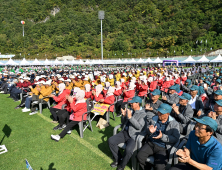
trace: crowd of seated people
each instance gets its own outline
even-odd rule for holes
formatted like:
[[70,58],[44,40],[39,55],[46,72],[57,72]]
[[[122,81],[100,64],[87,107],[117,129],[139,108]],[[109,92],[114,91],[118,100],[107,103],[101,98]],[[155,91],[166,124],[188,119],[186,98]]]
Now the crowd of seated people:
[[[6,67],[0,75],[0,79],[1,93],[6,94],[16,102],[20,100],[19,105],[14,109],[21,109],[24,113],[29,112],[30,116],[38,113],[40,102],[53,104],[49,109],[52,116],[52,123],[57,124],[53,129],[55,130],[62,130],[59,135],[51,135],[51,139],[58,141],[66,135],[71,133],[72,128],[82,121],[87,120],[87,101],[89,100],[95,103],[101,103],[112,105],[109,112],[116,112],[116,116],[121,118],[122,130],[108,139],[109,148],[115,160],[111,163],[111,167],[121,170],[125,168],[137,146],[137,136],[141,134],[144,138],[142,147],[138,149],[136,156],[137,161],[141,169],[149,169],[151,166],[158,170],[165,169],[169,158],[169,154],[174,145],[183,138],[187,139],[186,145],[177,151],[179,163],[174,165],[170,170],[195,169],[221,169],[222,167],[222,129],[222,88],[221,83],[222,75],[222,71],[211,68],[205,69],[205,73],[201,73],[201,67],[186,69],[174,67],[168,67],[137,69],[133,67],[126,68],[117,68],[89,70],[80,69],[76,70],[70,69],[51,70],[43,71],[39,69],[11,75]],[[119,143],[125,143],[126,147],[122,156],[119,147]],[[152,165],[146,162],[149,156],[154,156],[154,164]],[[191,77],[194,75],[200,75],[197,77]],[[191,124],[195,126],[190,129]]]

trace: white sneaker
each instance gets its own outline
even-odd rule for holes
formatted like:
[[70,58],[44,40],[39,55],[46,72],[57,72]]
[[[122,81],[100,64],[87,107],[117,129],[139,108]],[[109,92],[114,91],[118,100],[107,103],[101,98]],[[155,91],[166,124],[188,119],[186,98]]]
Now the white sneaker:
[[29,112],[31,110],[25,107],[26,108],[22,109],[22,112]]
[[37,111],[33,111],[35,112],[32,112],[28,115],[33,115],[39,112]]
[[71,134],[71,130],[70,130],[66,132],[68,133],[66,134]]
[[4,93],[4,91],[1,91],[0,94]]
[[58,142],[60,140],[60,136],[58,135],[51,135],[51,139],[52,139]]

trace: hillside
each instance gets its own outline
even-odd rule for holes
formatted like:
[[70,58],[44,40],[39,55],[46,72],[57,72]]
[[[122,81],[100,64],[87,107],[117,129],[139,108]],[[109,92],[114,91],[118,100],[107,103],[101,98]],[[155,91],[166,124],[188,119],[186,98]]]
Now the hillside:
[[[98,10],[105,10],[105,20],[103,21],[104,49],[104,57],[131,57],[132,52],[132,57],[153,56],[179,55],[202,54],[206,51],[214,50],[222,48],[222,2],[218,0],[120,0],[109,0],[72,0],[68,1],[62,0],[51,0],[47,1],[41,0],[0,0],[0,51],[2,54],[9,53],[20,54],[24,55],[28,58],[54,58],[63,55],[79,55],[84,58],[89,57],[93,58],[100,57],[100,21],[98,18]],[[22,36],[22,20],[25,20],[25,37]],[[55,16],[51,13],[55,6],[60,10]],[[17,54],[17,58],[22,57]]]

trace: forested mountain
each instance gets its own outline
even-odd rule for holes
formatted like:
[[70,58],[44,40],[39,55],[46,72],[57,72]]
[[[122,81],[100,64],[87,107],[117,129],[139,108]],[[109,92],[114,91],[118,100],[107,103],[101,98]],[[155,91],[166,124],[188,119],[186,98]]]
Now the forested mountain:
[[[192,50],[193,55],[197,53],[202,54],[206,51],[210,51],[211,46],[213,50],[222,48],[222,1],[218,0],[0,0],[0,52],[3,54],[7,53],[22,54],[22,56],[18,55],[17,57],[22,57],[24,53],[27,58],[43,57],[52,58],[63,55],[78,55],[84,58],[87,57],[95,58],[100,57],[100,21],[98,18],[98,10],[105,10],[105,18],[103,22],[104,48],[104,58],[111,57],[126,57],[128,58],[133,57],[179,55],[190,55]],[[55,16],[50,13],[55,7],[61,10]],[[22,20],[25,20],[25,37],[22,36]]]

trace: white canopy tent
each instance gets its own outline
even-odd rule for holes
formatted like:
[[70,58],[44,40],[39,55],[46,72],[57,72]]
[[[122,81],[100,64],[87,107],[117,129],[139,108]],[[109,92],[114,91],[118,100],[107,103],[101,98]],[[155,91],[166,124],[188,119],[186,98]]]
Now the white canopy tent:
[[23,60],[18,64],[24,66],[25,65],[29,65],[31,64],[27,61],[26,60],[24,57]]
[[123,64],[123,61],[119,59],[119,60],[116,61],[115,64]]
[[214,63],[218,62],[222,62],[222,58],[220,54],[216,57],[216,58],[210,61],[210,62],[214,62]]
[[5,63],[5,65],[18,65],[18,63],[17,63],[10,58],[8,62]]
[[202,55],[204,56],[195,62],[199,63],[197,62],[204,63],[209,63],[210,60],[205,57],[205,55]]
[[131,64],[136,64],[137,63],[135,59],[132,59],[128,62]]
[[87,59],[84,64],[88,65],[93,64]]
[[4,63],[0,62],[0,65],[6,65]]
[[163,61],[158,57],[152,62],[155,63],[163,63]]
[[153,63],[153,62],[149,57],[148,59],[143,62],[145,63]]
[[83,65],[84,65],[84,62],[80,59],[78,62],[78,64]]
[[44,62],[44,65],[51,65],[51,63],[47,58]]
[[63,62],[59,61],[57,59],[52,63],[55,65],[61,65],[62,63]]
[[188,58],[183,61],[180,62],[183,63],[195,63],[197,61],[195,60],[190,56]]
[[70,63],[72,65],[78,65],[78,61],[73,59]]
[[61,63],[64,65],[69,65],[71,63],[66,60],[68,59],[66,59]]
[[95,60],[95,64],[103,64],[105,63],[101,60],[97,60],[96,62]]
[[42,63],[35,58],[35,60],[30,64],[33,65],[43,65],[43,63]]
[[137,62],[138,63],[144,63],[144,60],[140,58]]

